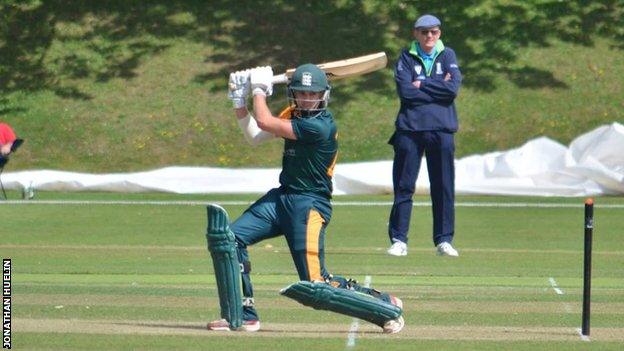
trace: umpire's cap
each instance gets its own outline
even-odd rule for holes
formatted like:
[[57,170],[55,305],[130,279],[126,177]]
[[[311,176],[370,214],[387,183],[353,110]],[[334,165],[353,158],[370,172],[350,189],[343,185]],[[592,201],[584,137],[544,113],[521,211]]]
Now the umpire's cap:
[[432,15],[428,14],[427,14],[418,18],[415,23],[414,26],[415,29],[437,27],[441,26],[441,21],[436,17]]

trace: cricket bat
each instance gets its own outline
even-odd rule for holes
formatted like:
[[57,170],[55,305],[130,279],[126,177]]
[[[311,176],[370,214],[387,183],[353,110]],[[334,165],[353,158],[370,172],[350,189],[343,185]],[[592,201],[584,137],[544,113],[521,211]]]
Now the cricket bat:
[[[325,72],[329,80],[334,80],[357,76],[372,72],[384,68],[387,63],[387,57],[384,51],[376,53],[352,58],[342,60],[323,63],[316,65]],[[291,68],[284,73],[273,76],[272,84],[281,84],[288,83],[295,71],[295,68]],[[236,89],[236,86],[229,85],[230,90]]]
[[[317,66],[325,72],[329,80],[334,80],[357,76],[372,72],[384,68],[387,63],[387,57],[384,51],[372,54],[347,59],[317,64]],[[294,67],[281,74],[273,76],[273,84],[277,84],[288,83],[295,71]]]

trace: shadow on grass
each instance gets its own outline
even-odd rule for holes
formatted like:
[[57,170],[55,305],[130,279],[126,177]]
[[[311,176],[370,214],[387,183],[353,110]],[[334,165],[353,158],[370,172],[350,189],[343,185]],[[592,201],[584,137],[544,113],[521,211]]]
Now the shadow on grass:
[[[205,331],[207,336],[230,335],[231,332],[227,331],[211,331],[207,330],[206,325],[196,325],[156,322],[152,323],[148,322],[138,322],[134,323],[130,322],[116,322],[112,324],[126,326],[139,329],[147,328],[162,329],[169,329],[172,333],[195,330],[196,331]],[[306,325],[299,326],[295,325],[289,327],[275,326],[270,323],[265,325],[256,333],[281,333],[292,333],[316,335],[320,334],[341,336],[349,332],[349,325],[334,330],[323,330],[322,332],[318,330],[312,330]],[[380,335],[381,331],[359,330],[357,334],[367,334]],[[245,335],[249,333],[243,332],[237,335]],[[166,330],[163,334],[167,334]]]
[[21,107],[7,106],[8,102],[9,103],[8,99],[0,95],[0,116],[11,113],[17,112],[21,112],[25,111],[25,109]]
[[140,328],[155,328],[160,329],[165,328],[175,330],[175,329],[186,330],[200,330],[208,332],[206,325],[194,325],[184,324],[168,323],[156,322],[152,323],[146,322],[116,322],[112,324],[135,327]]
[[[260,2],[248,0],[177,1],[155,0],[138,2],[49,0],[44,2],[4,1],[0,7],[0,92],[49,90],[62,97],[74,99],[91,99],[89,95],[70,85],[71,79],[91,79],[95,82],[105,82],[114,78],[133,79],[140,64],[170,47],[175,40],[190,40],[210,47],[212,52],[204,58],[209,68],[219,67],[194,76],[193,82],[208,85],[213,92],[224,89],[229,71],[261,65],[272,65],[277,73],[305,62],[319,63],[381,51],[388,52],[391,67],[401,48],[409,44],[413,19],[426,12],[438,15],[443,21],[443,41],[457,52],[465,76],[464,84],[482,91],[494,91],[496,76],[505,76],[520,87],[567,89],[566,85],[549,72],[533,66],[517,67],[518,53],[529,47],[546,47],[555,39],[592,47],[594,38],[601,36],[608,38],[614,47],[624,49],[624,5],[614,0],[583,2],[534,2],[515,1],[500,3],[473,1],[414,4],[398,0],[321,2],[306,0],[271,0]],[[355,90],[340,93],[341,101],[347,100],[362,89],[385,94],[394,90],[391,74],[376,73],[355,82]]]

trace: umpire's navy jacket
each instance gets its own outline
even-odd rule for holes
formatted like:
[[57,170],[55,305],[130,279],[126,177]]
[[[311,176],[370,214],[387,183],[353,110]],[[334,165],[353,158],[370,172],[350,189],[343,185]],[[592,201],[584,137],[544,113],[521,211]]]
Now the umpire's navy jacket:
[[[397,131],[437,131],[456,132],[458,128],[458,123],[454,100],[458,93],[462,78],[454,51],[450,48],[445,48],[441,40],[436,43],[437,55],[431,68],[428,72],[417,50],[417,41],[413,42],[410,48],[403,50],[395,68],[395,77],[400,103],[400,109],[395,123]],[[420,88],[416,88],[411,82],[421,80]],[[443,79],[448,72],[452,76],[447,82]]]

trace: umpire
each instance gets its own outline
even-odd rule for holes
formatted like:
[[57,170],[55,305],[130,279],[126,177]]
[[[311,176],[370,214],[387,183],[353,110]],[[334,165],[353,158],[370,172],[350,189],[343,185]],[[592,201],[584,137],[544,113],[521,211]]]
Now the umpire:
[[426,159],[429,175],[433,217],[433,241],[439,256],[458,256],[458,252],[452,246],[454,231],[454,133],[459,129],[454,101],[458,94],[462,79],[455,53],[451,48],[445,47],[441,39],[441,21],[433,15],[424,15],[416,20],[413,30],[414,40],[409,47],[402,51],[395,68],[395,79],[400,103],[400,107],[395,124],[395,131],[388,142],[394,147],[393,178],[394,201],[390,215],[388,232],[392,245],[387,251],[390,255],[399,256],[407,255],[408,232],[412,208],[412,199],[415,189],[415,185],[423,155]]

